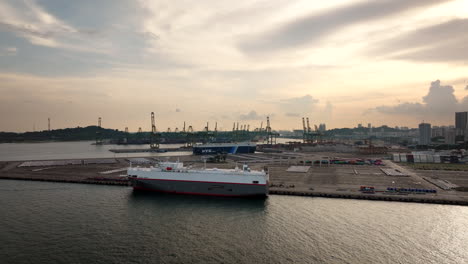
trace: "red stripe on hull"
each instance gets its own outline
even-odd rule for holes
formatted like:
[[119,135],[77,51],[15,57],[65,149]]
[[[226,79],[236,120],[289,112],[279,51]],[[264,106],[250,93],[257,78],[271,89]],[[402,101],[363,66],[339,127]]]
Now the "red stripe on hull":
[[225,182],[220,182],[202,181],[197,181],[183,180],[165,179],[160,179],[142,178],[132,178],[130,179],[141,180],[150,180],[169,181],[173,181],[184,182],[188,182],[207,183],[224,184],[228,184],[247,185],[251,185],[262,186],[266,186],[266,184],[261,184],[247,183],[243,183]]
[[139,186],[134,186],[133,189],[136,190],[149,191],[163,193],[177,194],[192,195],[211,196],[230,197],[243,197],[262,196],[260,195],[235,195],[221,194],[205,193],[185,192],[171,191],[157,190],[143,187]]

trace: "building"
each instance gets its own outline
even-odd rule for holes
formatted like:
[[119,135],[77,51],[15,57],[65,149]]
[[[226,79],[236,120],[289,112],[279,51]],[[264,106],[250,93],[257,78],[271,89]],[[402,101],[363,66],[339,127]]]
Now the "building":
[[455,121],[456,135],[464,135],[465,133],[466,127],[467,129],[468,112],[456,112],[455,115]]
[[321,132],[325,132],[326,130],[326,124],[325,123],[321,123],[318,128],[319,131]]
[[419,125],[419,145],[429,145],[431,142],[431,124],[427,123],[422,123],[420,124]]
[[445,126],[433,126],[432,129],[432,137],[445,137],[446,133],[449,129],[449,127]]
[[455,134],[456,136],[455,129],[453,128],[448,128],[445,132],[445,144],[451,144],[451,145],[455,144]]

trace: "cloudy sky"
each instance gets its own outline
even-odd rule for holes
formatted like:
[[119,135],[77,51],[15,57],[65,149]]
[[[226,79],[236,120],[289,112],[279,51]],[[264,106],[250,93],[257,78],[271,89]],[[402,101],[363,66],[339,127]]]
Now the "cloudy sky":
[[150,112],[155,111],[158,130],[181,127],[184,121],[200,130],[208,122],[230,130],[234,121],[256,127],[269,115],[274,129],[301,128],[301,116],[309,116],[313,124],[326,123],[328,127],[355,127],[357,123],[414,127],[423,120],[435,125],[454,124],[454,111],[468,111],[468,1],[464,0],[332,0],[326,1],[258,0],[168,1],[136,0],[0,0],[0,131],[23,131],[47,128],[47,117],[52,118],[52,128],[74,127],[96,124],[98,117],[103,117],[103,126],[134,131],[139,127],[150,130]]

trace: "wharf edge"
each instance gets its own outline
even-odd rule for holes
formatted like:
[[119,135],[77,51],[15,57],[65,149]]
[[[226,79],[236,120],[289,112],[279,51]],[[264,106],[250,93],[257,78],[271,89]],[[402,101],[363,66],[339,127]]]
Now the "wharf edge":
[[[383,196],[379,196],[359,194],[344,194],[320,192],[306,191],[297,191],[285,190],[269,189],[269,195],[277,195],[298,196],[319,197],[328,198],[351,199],[362,200],[385,201],[401,202],[422,203],[453,205],[468,205],[468,201],[458,200],[439,199],[435,199],[420,197]],[[91,184],[102,185],[129,186],[128,181],[107,181],[85,180],[80,181],[76,180],[40,179],[42,178],[20,178],[4,176],[0,176],[0,179],[7,180],[19,180],[32,181],[55,182],[68,183]]]

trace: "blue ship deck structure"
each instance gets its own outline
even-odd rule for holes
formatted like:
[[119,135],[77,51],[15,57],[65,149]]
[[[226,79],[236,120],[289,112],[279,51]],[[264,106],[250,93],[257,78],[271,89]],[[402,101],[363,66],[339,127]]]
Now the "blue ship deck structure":
[[246,142],[244,143],[220,143],[202,144],[193,146],[193,154],[198,155],[215,154],[224,153],[229,154],[250,153],[254,153],[256,149],[256,143]]

